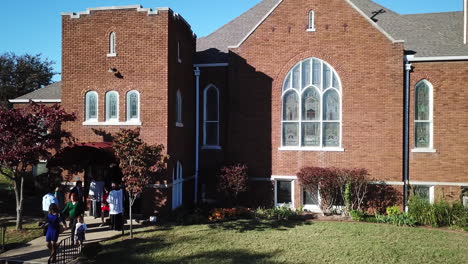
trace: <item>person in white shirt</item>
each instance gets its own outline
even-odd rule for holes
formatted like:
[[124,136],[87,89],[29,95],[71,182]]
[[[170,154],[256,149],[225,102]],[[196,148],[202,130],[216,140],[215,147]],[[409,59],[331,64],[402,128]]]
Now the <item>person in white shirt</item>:
[[55,204],[58,205],[58,201],[51,190],[48,193],[43,196],[42,201],[42,208],[45,220],[46,219],[47,219],[49,212],[49,208],[51,204]]
[[96,218],[100,217],[101,213],[101,203],[103,195],[104,187],[104,182],[99,179],[101,178],[96,178],[98,179],[93,179],[90,184],[89,190],[89,194],[91,201],[90,215],[95,217]]
[[83,245],[83,243],[85,240],[85,235],[87,228],[87,227],[82,216],[78,216],[77,219],[77,221],[75,235],[74,239],[78,246],[79,245]]
[[122,189],[120,189],[116,183],[112,183],[112,190],[109,194],[107,201],[109,204],[110,210],[109,212],[111,225],[110,228],[112,230],[122,230],[123,224],[123,193]]

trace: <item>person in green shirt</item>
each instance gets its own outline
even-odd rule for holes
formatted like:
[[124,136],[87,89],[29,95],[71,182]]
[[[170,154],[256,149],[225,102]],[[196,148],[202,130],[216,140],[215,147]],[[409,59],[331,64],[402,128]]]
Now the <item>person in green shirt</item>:
[[70,200],[62,211],[62,215],[68,215],[69,221],[70,221],[69,226],[71,230],[72,245],[74,243],[75,229],[77,221],[77,217],[83,215],[84,213],[84,208],[81,202],[78,201],[78,195],[74,192],[71,196],[71,202]]

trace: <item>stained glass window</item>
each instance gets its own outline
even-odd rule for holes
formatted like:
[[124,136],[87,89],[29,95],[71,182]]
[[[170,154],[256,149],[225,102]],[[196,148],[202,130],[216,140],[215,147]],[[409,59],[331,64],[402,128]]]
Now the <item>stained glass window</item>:
[[116,36],[115,32],[111,32],[109,36],[109,54],[116,54]]
[[117,92],[113,91],[106,93],[106,120],[111,120],[118,119],[118,96]]
[[432,122],[432,107],[431,103],[432,99],[432,85],[426,80],[424,80],[415,85],[415,107],[414,109],[415,113],[414,136],[415,148],[432,148]]
[[213,85],[209,85],[204,91],[204,146],[219,146],[219,92],[217,88]]
[[86,112],[86,120],[96,120],[97,118],[97,93],[93,91],[86,93],[86,108],[85,106]]
[[334,69],[324,61],[314,58],[308,58],[295,65],[286,76],[283,86],[282,105],[282,145],[286,147],[311,147],[315,148],[330,147],[341,147],[341,86],[338,75]]
[[131,91],[127,93],[127,120],[135,119],[139,119],[139,95],[137,91]]

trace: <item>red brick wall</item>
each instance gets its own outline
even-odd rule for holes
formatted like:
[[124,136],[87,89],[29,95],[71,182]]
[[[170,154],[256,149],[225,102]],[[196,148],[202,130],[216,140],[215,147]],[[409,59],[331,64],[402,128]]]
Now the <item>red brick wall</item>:
[[[231,120],[239,131],[237,135],[230,136],[231,144],[241,146],[232,152],[232,158],[241,158],[250,162],[252,167],[259,167],[255,176],[270,177],[267,167],[268,161],[258,161],[259,151],[267,146],[263,139],[269,135],[264,132],[271,128],[270,154],[272,175],[294,175],[303,166],[363,167],[368,169],[372,175],[380,180],[396,181],[401,180],[403,75],[402,66],[403,44],[394,44],[375,28],[345,1],[335,0],[314,2],[285,0],[256,30],[235,52],[239,61],[244,60],[251,69],[237,68],[237,64],[232,66],[234,72],[230,80],[233,86],[232,90],[243,103],[237,104],[234,101]],[[330,63],[336,70],[342,81],[343,125],[342,145],[346,152],[324,152],[278,151],[281,144],[281,101],[282,85],[288,71],[298,62],[308,57],[316,57]],[[315,11],[316,18],[315,23],[317,32],[306,32],[307,22],[307,14],[311,8]],[[263,78],[263,86],[259,86],[258,78]],[[255,107],[262,112],[251,112]],[[260,158],[268,157],[264,152]],[[262,148],[257,148],[260,140]],[[270,88],[267,86],[271,78]]]
[[433,90],[434,106],[433,110],[434,138],[434,148],[438,151],[435,153],[410,153],[410,180],[417,181],[457,182],[468,183],[468,170],[466,156],[468,152],[468,114],[468,105],[467,101],[468,95],[465,85],[468,81],[468,62],[420,62],[412,64],[414,68],[411,77],[411,97],[410,148],[414,148],[414,88],[417,83],[424,79],[428,80],[433,86]]

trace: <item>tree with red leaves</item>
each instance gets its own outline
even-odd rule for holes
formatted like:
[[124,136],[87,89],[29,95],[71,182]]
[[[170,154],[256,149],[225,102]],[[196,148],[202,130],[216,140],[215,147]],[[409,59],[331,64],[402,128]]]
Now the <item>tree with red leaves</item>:
[[165,146],[159,145],[151,146],[143,142],[140,136],[140,129],[137,128],[133,130],[127,129],[123,129],[114,136],[113,146],[115,151],[116,156],[119,160],[119,167],[121,168],[123,176],[122,181],[129,196],[130,236],[133,240],[132,211],[132,207],[136,199],[150,183],[154,182],[154,179],[165,171],[167,161],[167,157],[162,153]]
[[31,102],[25,109],[0,109],[0,173],[13,180],[16,202],[16,230],[22,229],[23,197],[24,177],[29,168],[36,164],[41,160],[47,160],[52,157],[52,150],[59,150],[63,144],[70,144],[74,141],[70,133],[62,129],[62,123],[76,120],[75,114],[66,113],[58,104],[51,106],[40,105]]
[[218,191],[223,193],[226,197],[230,199],[230,203],[231,202],[235,204],[237,202],[237,198],[240,193],[247,191],[248,181],[248,166],[241,164],[236,164],[234,165],[222,167],[219,173]]

